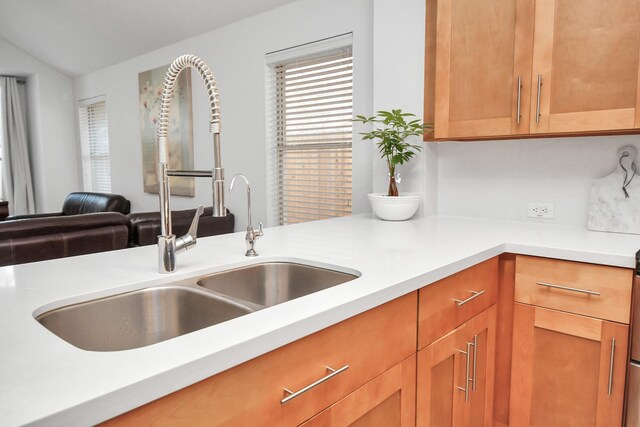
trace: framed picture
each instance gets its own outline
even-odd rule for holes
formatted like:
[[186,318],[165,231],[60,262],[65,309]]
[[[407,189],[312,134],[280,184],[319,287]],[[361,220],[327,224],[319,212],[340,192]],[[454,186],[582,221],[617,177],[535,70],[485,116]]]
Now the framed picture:
[[[159,193],[156,171],[158,161],[157,138],[157,129],[164,78],[169,65],[139,73],[139,98],[143,169],[143,181],[144,191],[150,193]],[[174,87],[174,92],[170,107],[168,130],[168,145],[167,152],[169,169],[181,169],[192,170],[194,165],[192,119],[191,76],[190,70],[181,72]],[[195,196],[194,178],[176,177],[170,177],[170,189],[172,195]]]

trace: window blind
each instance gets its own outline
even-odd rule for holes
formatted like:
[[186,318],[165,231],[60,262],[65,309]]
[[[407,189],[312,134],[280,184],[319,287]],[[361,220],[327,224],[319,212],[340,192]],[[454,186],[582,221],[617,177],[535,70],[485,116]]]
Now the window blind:
[[4,120],[3,103],[4,97],[2,91],[2,85],[0,85],[0,198],[5,197],[2,182],[3,184],[3,168],[4,148],[3,150],[4,144],[4,131],[3,126]]
[[106,110],[106,102],[103,100],[99,101],[87,103],[79,108],[82,157],[84,185],[85,191],[103,192],[110,193],[111,189],[110,159],[109,152],[108,129]]
[[276,216],[279,225],[343,216],[351,214],[352,174],[352,128],[353,66],[351,45],[321,53],[283,61],[274,65],[272,74],[275,86],[275,116]]

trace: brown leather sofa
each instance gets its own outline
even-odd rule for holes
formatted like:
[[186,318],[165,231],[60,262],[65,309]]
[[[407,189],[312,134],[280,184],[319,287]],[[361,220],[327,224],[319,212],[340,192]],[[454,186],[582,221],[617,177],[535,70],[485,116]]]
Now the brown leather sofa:
[[[158,211],[153,212],[133,213],[128,215],[129,219],[129,246],[141,246],[157,244],[158,238],[160,234],[160,215]],[[212,207],[206,207],[204,212],[200,217],[197,233],[197,237],[204,237],[234,232],[235,216],[227,210],[227,216],[223,217],[212,217]],[[172,231],[177,237],[186,234],[193,219],[197,209],[189,209],[191,210],[172,211]]]
[[0,266],[17,264],[126,248],[128,244],[128,220],[127,216],[117,212],[100,212],[84,214],[63,216],[55,216],[9,220],[0,222]]
[[[128,214],[131,203],[122,196],[112,194],[90,193],[71,193],[66,199],[61,212],[44,214],[12,216],[0,222],[0,266],[24,263],[126,248],[130,247],[156,244],[160,229],[160,215],[158,211]],[[207,207],[200,219],[198,229],[198,236],[203,237],[233,232],[235,220],[234,215],[228,212],[226,217],[216,218],[212,217],[212,207]],[[197,210],[172,211],[173,233],[179,236],[186,233]]]
[[130,201],[121,195],[105,193],[81,192],[72,192],[66,198],[63,204],[61,212],[9,216],[6,220],[27,219],[75,215],[102,212],[117,212],[125,215],[130,213]]

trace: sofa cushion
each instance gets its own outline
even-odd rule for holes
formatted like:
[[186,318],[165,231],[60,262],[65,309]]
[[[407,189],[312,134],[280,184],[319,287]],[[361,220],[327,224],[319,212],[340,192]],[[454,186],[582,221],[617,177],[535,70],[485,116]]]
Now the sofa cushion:
[[0,222],[0,266],[24,263],[126,248],[128,243],[128,220],[125,215],[113,212],[78,215],[8,221]]
[[98,212],[117,212],[127,215],[130,211],[130,203],[127,199],[120,195],[102,193],[80,192],[73,192],[68,195],[64,202],[62,209],[62,215],[74,215]]
[[86,230],[98,227],[121,225],[128,225],[128,218],[124,214],[113,212],[100,212],[81,215],[67,216],[57,216],[28,219],[8,220],[0,222],[0,240],[5,239],[13,239],[57,233]]

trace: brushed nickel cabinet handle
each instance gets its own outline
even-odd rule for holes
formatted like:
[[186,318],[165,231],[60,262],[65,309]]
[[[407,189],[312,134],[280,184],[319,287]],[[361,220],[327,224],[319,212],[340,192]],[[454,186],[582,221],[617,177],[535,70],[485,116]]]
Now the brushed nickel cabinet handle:
[[614,364],[615,350],[615,342],[616,342],[615,338],[611,338],[611,343],[610,364],[609,369],[608,390],[608,394],[610,397],[612,393],[613,379]]
[[541,112],[541,93],[542,79],[542,75],[538,73],[537,92],[537,97],[536,118],[536,123],[538,124],[540,120]]
[[546,287],[551,288],[564,290],[569,291],[586,294],[595,296],[599,296],[602,294],[601,293],[594,291],[586,289],[583,289],[565,286],[553,284],[552,283],[540,282],[536,282],[537,285]]
[[472,391],[475,392],[476,390],[477,374],[476,376],[477,368],[477,354],[478,350],[477,347],[477,343],[478,335],[474,335],[473,342],[472,347],[473,345],[473,377],[471,381],[472,381]]
[[453,299],[456,303],[458,307],[462,306],[467,303],[478,297],[479,297],[485,293],[485,290],[479,291],[475,291],[471,290],[467,292],[474,294],[465,300]]
[[320,379],[309,385],[295,392],[292,391],[287,388],[284,388],[284,392],[288,395],[280,401],[282,405],[314,388],[315,387],[345,371],[349,368],[349,365],[346,365],[336,370],[328,366],[326,368],[330,373]]
[[520,125],[521,115],[521,100],[522,84],[522,80],[521,76],[518,76],[517,85],[518,85],[517,90],[517,102],[516,123]]
[[458,349],[458,352],[466,356],[466,360],[465,383],[465,387],[458,386],[457,389],[465,393],[465,402],[468,402],[469,398],[469,392],[470,372],[470,355],[471,347],[474,343],[466,342],[466,351]]

